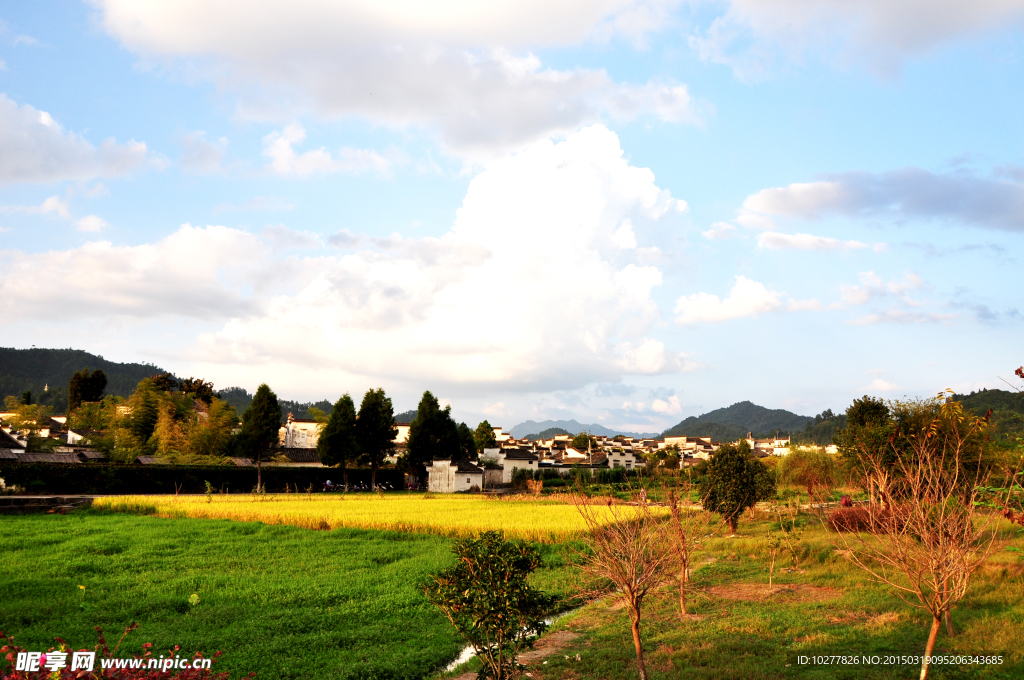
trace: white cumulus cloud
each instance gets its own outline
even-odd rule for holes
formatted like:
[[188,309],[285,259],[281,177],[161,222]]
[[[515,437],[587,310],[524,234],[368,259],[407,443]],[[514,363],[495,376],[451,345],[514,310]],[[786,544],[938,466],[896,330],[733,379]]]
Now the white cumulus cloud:
[[818,236],[803,233],[787,234],[776,232],[763,232],[758,235],[758,245],[763,248],[774,249],[787,249],[829,251],[846,251],[867,248],[867,244],[853,240],[842,241],[834,238]]
[[102,176],[124,175],[147,163],[147,146],[133,140],[121,145],[111,138],[103,141],[97,148],[71,131],[66,133],[48,112],[38,110],[26,104],[20,106],[5,95],[0,94],[0,185],[20,182],[47,183],[70,179],[82,180]]
[[293,147],[305,140],[306,132],[301,125],[294,123],[278,132],[274,132],[264,137],[264,149],[263,154],[271,159],[270,169],[280,175],[291,175],[306,176],[314,173],[344,171],[350,172],[373,171],[380,173],[388,172],[389,164],[387,160],[372,150],[341,148],[336,156],[322,147],[317,149],[299,153]]
[[[7,311],[9,319],[30,316],[47,307],[38,302],[55,296],[92,315],[182,316],[216,321],[221,330],[201,335],[194,351],[195,371],[234,384],[268,380],[282,389],[308,390],[366,387],[399,382],[453,393],[484,390],[572,389],[593,382],[614,382],[629,374],[660,374],[691,370],[700,366],[649,333],[660,313],[651,293],[663,281],[660,269],[636,260],[650,228],[660,220],[671,220],[685,205],[657,186],[652,171],[629,165],[614,133],[599,125],[579,131],[560,143],[546,141],[492,163],[472,179],[450,232],[438,238],[348,236],[344,249],[302,258],[278,251],[282,244],[314,245],[318,237],[277,225],[257,235],[223,227],[198,228],[187,225],[158,243],[127,247],[99,241],[68,251],[35,255],[9,251],[0,265],[0,295],[19,302]],[[626,223],[638,247],[623,249]]]
[[675,306],[676,322],[680,324],[712,323],[777,311],[783,306],[779,293],[768,289],[762,284],[738,274],[728,296],[722,299],[715,295],[703,292],[678,298]]
[[87,232],[98,232],[110,226],[108,222],[100,217],[95,215],[88,215],[81,218],[75,222],[75,228],[80,231]]
[[698,117],[686,86],[661,79],[638,84],[616,82],[602,69],[555,70],[544,66],[530,50],[622,35],[639,42],[648,31],[662,29],[665,15],[680,0],[598,0],[594,2],[521,0],[474,3],[452,0],[431,3],[309,0],[273,0],[264,2],[177,0],[155,3],[132,0],[96,0],[103,28],[129,49],[147,57],[179,59],[191,73],[202,74],[238,96],[241,115],[270,120],[289,119],[310,112],[329,118],[352,116],[393,127],[417,126],[434,132],[447,150],[484,159],[499,150],[516,149],[554,134],[566,134],[607,114],[621,120],[647,114],[668,121],[696,121]]

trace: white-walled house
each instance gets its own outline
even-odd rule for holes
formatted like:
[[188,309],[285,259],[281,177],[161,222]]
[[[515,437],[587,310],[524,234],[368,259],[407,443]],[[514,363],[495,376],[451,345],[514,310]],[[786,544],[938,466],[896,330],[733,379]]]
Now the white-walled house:
[[519,469],[524,469],[532,473],[538,469],[539,457],[530,451],[514,448],[506,449],[485,449],[483,455],[487,456],[489,451],[495,452],[498,463],[502,470],[502,483],[507,484],[511,483],[514,470]]
[[310,419],[296,419],[289,412],[286,424],[279,429],[279,441],[281,446],[285,448],[316,448],[320,429],[320,424]]
[[446,460],[434,460],[428,468],[428,490],[432,492],[451,493],[470,490],[475,486],[478,491],[484,487],[484,473],[483,469],[465,461],[453,462]]

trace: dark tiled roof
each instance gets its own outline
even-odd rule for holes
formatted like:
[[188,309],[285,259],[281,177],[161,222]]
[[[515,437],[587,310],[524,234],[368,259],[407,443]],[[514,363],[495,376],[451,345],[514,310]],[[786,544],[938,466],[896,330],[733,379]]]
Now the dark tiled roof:
[[93,449],[78,449],[75,453],[83,462],[92,461],[103,461],[107,460],[107,456],[101,452]]
[[0,460],[19,460],[19,456],[16,451],[8,448],[0,449]]
[[460,461],[456,464],[456,470],[460,473],[478,473],[482,475],[483,469],[472,464],[467,461]]
[[152,456],[141,456],[136,458],[133,462],[137,464],[148,465],[161,465],[170,464],[170,462],[163,458]]
[[72,464],[78,464],[81,462],[75,454],[65,453],[21,453],[18,457],[20,461],[28,463],[33,462],[49,463]]
[[282,454],[292,462],[311,462],[320,463],[320,458],[315,448],[282,448],[277,451]]
[[245,467],[254,466],[254,464],[251,460],[247,458],[235,457],[231,457],[227,459],[230,463],[240,467]]
[[19,443],[15,437],[0,429],[0,447],[15,449],[23,449],[24,447]]
[[505,454],[505,458],[509,460],[518,460],[535,461],[539,458],[531,452],[526,450],[516,449],[503,450]]

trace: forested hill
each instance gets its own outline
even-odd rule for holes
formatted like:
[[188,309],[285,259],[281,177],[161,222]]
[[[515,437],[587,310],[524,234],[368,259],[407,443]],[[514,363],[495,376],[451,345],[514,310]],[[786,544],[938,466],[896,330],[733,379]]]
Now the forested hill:
[[[127,363],[116,363],[82,350],[33,348],[26,349],[0,348],[0,398],[10,395],[20,396],[27,391],[31,391],[36,402],[53,406],[55,415],[66,412],[68,386],[73,373],[87,367],[91,370],[102,369],[108,380],[104,393],[127,397],[133,393],[139,381],[148,376],[166,372],[153,364]],[[49,385],[49,392],[43,393],[43,387]]]
[[979,416],[983,416],[991,409],[993,413],[992,417],[998,439],[1011,441],[1017,438],[1024,437],[1024,393],[998,389],[984,390],[966,395],[955,394],[952,399],[963,402],[964,406]]
[[743,401],[726,408],[717,409],[699,416],[691,416],[664,432],[662,436],[709,436],[718,441],[729,441],[744,437],[749,432],[756,434],[773,434],[777,432],[788,433],[804,429],[808,421],[814,421],[811,417],[798,415],[782,409],[768,409],[748,401]]

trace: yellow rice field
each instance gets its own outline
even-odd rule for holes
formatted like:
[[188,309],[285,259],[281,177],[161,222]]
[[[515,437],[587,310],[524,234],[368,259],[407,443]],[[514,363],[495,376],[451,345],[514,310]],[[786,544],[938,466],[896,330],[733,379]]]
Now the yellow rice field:
[[477,496],[416,494],[350,494],[328,495],[280,494],[261,497],[245,496],[124,496],[96,498],[93,506],[100,509],[149,514],[165,517],[184,517],[284,524],[313,529],[358,528],[430,533],[451,536],[466,536],[489,530],[502,531],[507,537],[546,542],[558,542],[579,534],[585,526],[574,506],[563,502],[489,499]]

